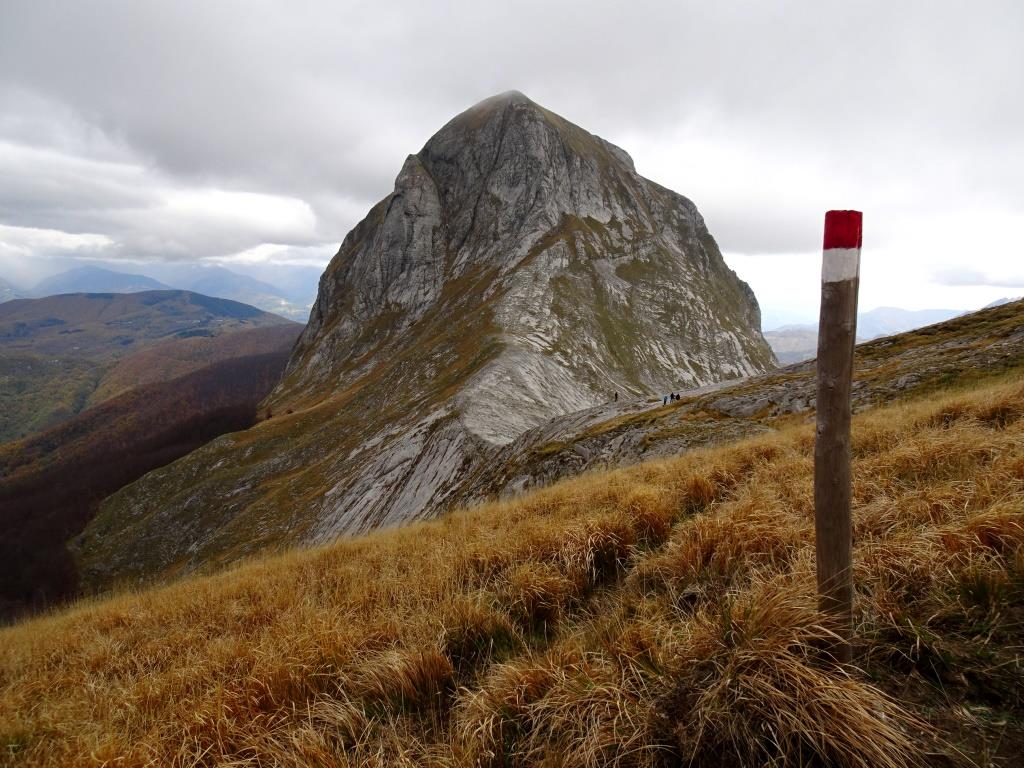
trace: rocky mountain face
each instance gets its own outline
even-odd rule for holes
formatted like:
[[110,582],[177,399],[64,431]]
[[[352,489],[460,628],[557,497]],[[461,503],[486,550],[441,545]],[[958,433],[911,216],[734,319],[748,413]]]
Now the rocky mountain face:
[[[682,398],[667,405],[646,399],[606,404],[554,419],[526,432],[466,477],[452,496],[453,504],[470,505],[493,497],[513,495],[589,471],[596,471],[657,459],[766,432],[797,419],[813,420],[817,392],[816,363],[813,359],[741,381],[729,381],[682,393]],[[1024,301],[1018,301],[908,332],[858,345],[856,350],[852,405],[855,413],[920,392],[953,386],[959,381],[1004,375],[1024,362]]]
[[244,434],[225,437],[113,495],[76,545],[88,581],[99,587],[113,577],[186,571],[280,544],[321,540],[438,513],[446,508],[459,484],[527,430],[551,419],[608,402],[618,393],[623,400],[758,374],[775,364],[760,331],[759,309],[751,290],[727,267],[693,202],[638,175],[627,153],[513,92],[484,101],[452,120],[405,162],[392,191],[349,234],[322,278],[317,301],[289,364],[285,379],[266,404],[270,419]]

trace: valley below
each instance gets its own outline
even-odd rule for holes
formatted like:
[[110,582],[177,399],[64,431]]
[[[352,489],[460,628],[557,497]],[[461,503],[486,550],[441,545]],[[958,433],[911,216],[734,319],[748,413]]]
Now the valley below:
[[187,454],[221,434],[246,429],[256,422],[259,405],[278,383],[302,326],[235,302],[182,292],[160,291],[131,294],[72,294],[0,304],[0,437],[0,501],[0,617],[8,619],[50,607],[80,594],[80,575],[67,546],[68,540],[80,533],[95,514],[102,499],[149,472]]

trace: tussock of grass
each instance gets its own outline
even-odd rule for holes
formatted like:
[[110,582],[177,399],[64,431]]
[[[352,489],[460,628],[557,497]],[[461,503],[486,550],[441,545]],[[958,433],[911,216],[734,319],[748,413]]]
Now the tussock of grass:
[[812,427],[804,425],[735,445],[567,482],[523,498],[447,516],[444,520],[251,563],[219,575],[90,602],[0,632],[0,759],[21,765],[452,766],[916,766],[979,762],[1010,766],[1024,743],[1024,675],[1020,660],[1024,625],[1024,387],[1013,381],[862,414],[855,419],[855,557],[858,666],[838,672],[825,655],[832,633],[816,607],[813,558]]
[[795,575],[763,581],[720,606],[702,608],[692,620],[692,631],[679,664],[673,709],[680,715],[673,729],[681,751],[697,764],[752,765],[768,764],[870,766],[899,766],[925,762],[913,745],[913,732],[928,734],[928,728],[876,688],[821,664],[816,652],[833,638],[807,596],[813,589],[808,570]]

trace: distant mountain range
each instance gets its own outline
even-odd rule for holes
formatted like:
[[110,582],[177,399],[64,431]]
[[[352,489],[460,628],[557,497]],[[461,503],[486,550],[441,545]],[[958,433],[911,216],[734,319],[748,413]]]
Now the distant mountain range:
[[[964,314],[963,310],[941,309],[909,310],[892,307],[881,307],[859,314],[857,324],[857,340],[860,342],[904,332],[943,321]],[[772,348],[780,364],[789,364],[813,358],[817,355],[817,324],[793,324],[783,326],[764,332],[764,336]],[[1003,299],[988,306],[996,306],[1009,300]]]
[[43,297],[74,293],[134,293],[153,290],[168,290],[172,287],[144,275],[117,272],[94,266],[83,266],[57,274],[43,280],[32,289],[31,294],[35,297]]
[[7,281],[0,278],[0,303],[22,298],[28,298],[26,292],[20,290]]
[[19,298],[39,298],[70,293],[132,293],[155,290],[186,290],[209,296],[241,302],[296,321],[305,322],[316,294],[320,269],[301,267],[285,270],[285,276],[276,281],[277,285],[221,267],[192,264],[153,264],[146,267],[147,274],[126,272],[106,266],[90,265],[79,267],[48,277],[29,289],[20,289],[6,281],[0,279],[0,303]]
[[985,309],[992,308],[1005,305],[1024,298],[1024,296],[1019,296],[1017,297],[1004,297],[990,303],[984,307]]
[[230,328],[280,325],[287,320],[242,303],[185,291],[161,290],[132,293],[85,293],[63,294],[40,299],[17,300],[0,305],[0,351],[91,359],[122,357],[146,344],[174,337],[214,336]]
[[966,313],[962,310],[946,309],[907,310],[894,307],[880,307],[858,315],[858,337],[864,340],[869,340],[883,336],[887,336],[944,321]]
[[310,292],[300,297],[294,293],[246,275],[242,275],[222,267],[188,265],[175,268],[173,274],[163,278],[176,287],[211,296],[226,298],[242,302],[291,319],[303,322],[308,318],[310,307],[315,296],[315,284]]

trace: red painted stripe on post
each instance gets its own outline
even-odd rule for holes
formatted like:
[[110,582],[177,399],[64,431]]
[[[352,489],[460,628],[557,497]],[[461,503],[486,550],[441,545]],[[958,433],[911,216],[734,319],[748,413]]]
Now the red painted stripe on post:
[[824,238],[824,250],[839,248],[847,249],[852,248],[860,249],[862,244],[862,212],[853,210],[833,210],[827,212],[825,217]]

